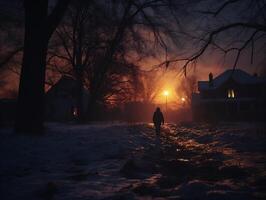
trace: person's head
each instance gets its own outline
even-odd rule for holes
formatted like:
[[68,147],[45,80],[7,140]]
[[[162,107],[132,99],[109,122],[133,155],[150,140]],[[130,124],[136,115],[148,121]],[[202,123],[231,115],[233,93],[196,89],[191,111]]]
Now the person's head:
[[158,106],[156,109],[156,112],[160,112],[160,108]]

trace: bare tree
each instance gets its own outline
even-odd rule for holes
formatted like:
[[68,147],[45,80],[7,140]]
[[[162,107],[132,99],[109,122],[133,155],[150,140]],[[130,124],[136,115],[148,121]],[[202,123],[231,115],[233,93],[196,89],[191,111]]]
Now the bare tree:
[[[190,106],[191,104],[192,98],[192,94],[196,92],[197,90],[197,78],[195,74],[193,75],[193,74],[182,78],[180,82],[180,85],[176,88],[178,94],[182,96],[181,97],[185,99],[183,100],[187,106]],[[182,100],[181,98],[181,102]]]
[[[115,17],[114,31],[110,33],[111,37],[100,60],[96,63],[96,67],[90,85],[90,104],[88,112],[92,110],[102,90],[102,84],[101,84],[106,77],[110,64],[116,56],[116,54],[122,52],[121,49],[126,49],[124,54],[128,54],[133,51],[128,50],[130,46],[140,47],[134,51],[138,55],[142,54],[147,55],[146,53],[155,54],[156,49],[162,49],[167,53],[167,45],[166,38],[174,38],[173,30],[169,29],[169,25],[167,20],[171,15],[175,20],[176,13],[179,9],[178,2],[174,1],[156,0],[152,1],[146,0],[141,1],[130,0],[126,1],[115,1],[111,7]],[[147,47],[151,47],[153,45],[153,49]],[[150,52],[147,51],[148,48]]]
[[[208,1],[201,1],[199,8],[196,14],[203,22],[200,28],[197,27],[198,30],[189,31],[184,34],[190,39],[189,47],[197,50],[193,51],[189,51],[186,56],[175,58],[162,63],[159,65],[167,65],[177,63],[182,63],[182,72],[186,73],[187,66],[195,65],[200,58],[209,51],[216,50],[223,53],[225,58],[229,54],[234,56],[233,68],[235,68],[244,52],[245,51],[250,51],[250,62],[253,63],[256,47],[260,49],[261,52],[265,51],[266,27],[266,16],[265,14],[266,4],[265,0],[224,0],[215,2],[206,0]],[[207,10],[202,7],[206,6]]]
[[25,20],[25,29],[24,44],[22,65],[20,79],[18,102],[15,128],[18,132],[39,131],[43,128],[44,104],[44,85],[45,81],[46,59],[48,44],[50,38],[60,21],[67,7],[69,0],[58,0],[52,10],[48,11],[48,0],[42,0],[38,1],[32,0],[24,0]]
[[[63,74],[68,74],[73,76],[77,80],[78,86],[78,100],[77,111],[78,119],[82,121],[83,115],[83,107],[82,97],[83,95],[84,69],[88,67],[90,63],[92,55],[92,45],[96,42],[96,38],[92,36],[94,32],[88,29],[92,28],[92,23],[94,20],[93,14],[91,10],[91,2],[83,1],[70,2],[71,3],[67,11],[66,16],[62,24],[57,28],[55,36],[53,39],[53,44],[49,49],[48,53],[49,61],[48,66],[49,64],[51,70],[57,71]],[[58,68],[58,61],[62,61],[60,66]]]
[[[57,28],[55,36],[53,39],[54,47],[51,47],[48,52],[49,64],[52,70],[56,69],[55,71],[62,68],[62,66],[58,67],[55,63],[59,60],[63,61],[66,65],[68,72],[64,71],[60,71],[63,73],[68,73],[75,77],[79,85],[78,98],[78,104],[77,106],[79,119],[83,120],[82,105],[82,93],[84,85],[87,89],[91,90],[91,83],[96,73],[97,69],[96,62],[103,59],[104,53],[109,44],[111,34],[114,29],[112,26],[112,17],[107,17],[105,5],[100,5],[95,2],[80,1],[71,3],[63,23]],[[109,64],[108,69],[106,72],[105,78],[101,80],[101,85],[102,89],[97,99],[106,102],[106,100],[111,98],[113,95],[120,96],[123,90],[125,89],[120,86],[130,82],[128,80],[119,81],[114,79],[125,79],[132,72],[134,67],[128,67],[130,64],[126,62],[120,50]],[[97,9],[97,14],[95,11]]]
[[[89,3],[84,1],[82,4],[75,4],[71,5],[64,23],[58,27],[55,42],[60,41],[59,46],[56,50],[50,49],[49,54],[51,63],[58,59],[65,60],[66,65],[71,66],[70,70],[77,79],[89,89],[90,93],[90,99],[88,113],[92,113],[96,103],[102,101],[107,102],[120,100],[125,101],[137,86],[138,79],[136,74],[137,72],[136,60],[139,60],[146,56],[154,56],[160,48],[166,51],[166,37],[170,37],[174,38],[172,28],[170,31],[166,18],[170,16],[164,12],[175,9],[177,3],[173,1],[158,0],[154,1],[135,1],[130,0],[126,1],[93,1]],[[98,12],[95,12],[96,8]]]
[[10,62],[14,56],[23,51],[23,34],[20,34],[23,32],[24,26],[23,28],[24,23],[22,18],[23,14],[21,11],[20,5],[19,1],[4,1],[0,2],[0,44],[1,42],[0,51],[0,68],[4,68],[8,62]]

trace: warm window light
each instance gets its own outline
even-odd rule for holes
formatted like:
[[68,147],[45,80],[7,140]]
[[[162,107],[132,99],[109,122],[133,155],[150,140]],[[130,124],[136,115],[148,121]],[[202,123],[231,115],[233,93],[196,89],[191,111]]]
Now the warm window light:
[[229,89],[227,92],[228,99],[229,98],[235,98],[235,93],[233,89]]
[[73,112],[73,116],[77,117],[76,116],[78,115],[78,111],[76,107],[74,107]]
[[183,97],[181,99],[182,102],[185,102],[186,99]]
[[231,94],[232,98],[235,98],[235,95],[234,90],[231,90]]
[[164,96],[168,96],[169,95],[169,91],[165,90],[163,93]]
[[231,91],[229,89],[227,92],[227,97],[230,98],[231,98]]

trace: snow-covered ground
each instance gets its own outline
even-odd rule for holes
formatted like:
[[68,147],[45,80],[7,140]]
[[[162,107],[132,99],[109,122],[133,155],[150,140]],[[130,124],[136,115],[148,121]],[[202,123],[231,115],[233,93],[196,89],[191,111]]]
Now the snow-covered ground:
[[88,200],[101,199],[206,199],[210,200],[235,199],[243,200],[258,199],[266,199],[266,128],[257,124],[241,124],[218,124],[214,125],[202,124],[165,125],[161,137],[156,137],[151,124],[109,124],[101,125],[47,124],[46,134],[39,136],[16,135],[9,128],[0,130],[0,200],[10,200],[67,199],[71,200],[82,199]]

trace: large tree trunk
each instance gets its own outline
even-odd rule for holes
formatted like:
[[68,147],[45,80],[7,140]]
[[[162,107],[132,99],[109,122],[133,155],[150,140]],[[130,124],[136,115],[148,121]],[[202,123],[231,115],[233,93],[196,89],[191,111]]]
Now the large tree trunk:
[[44,106],[44,90],[45,74],[46,58],[48,42],[46,29],[45,25],[47,16],[47,1],[43,1],[45,0],[33,3],[33,1],[25,1],[25,27],[24,46],[24,50],[21,73],[20,79],[19,92],[16,121],[15,127],[17,132],[32,132],[39,131],[42,129]]
[[81,24],[79,24],[78,31],[77,39],[76,56],[76,64],[75,69],[76,73],[76,77],[78,88],[77,101],[78,119],[79,122],[82,122],[84,118],[83,107],[83,71],[82,56],[83,30],[83,25]]
[[84,111],[83,102],[83,81],[82,74],[83,74],[80,68],[79,71],[78,69],[76,73],[77,85],[77,107],[78,117],[78,121],[81,122],[84,120],[84,114],[83,109]]
[[24,52],[23,56],[20,80],[18,101],[17,108],[17,113],[15,125],[15,130],[18,132],[39,132],[43,129],[44,107],[44,95],[46,60],[48,43],[51,36],[63,15],[67,7],[69,0],[58,0],[53,10],[49,16],[48,13],[48,0],[24,0],[25,18]]
[[98,93],[100,89],[101,88],[96,88],[95,78],[94,80],[93,78],[93,82],[92,80],[90,87],[90,92],[88,102],[88,106],[86,112],[86,119],[90,121],[92,121],[96,120],[97,116],[97,112],[98,108],[97,102],[99,101],[99,97]]

